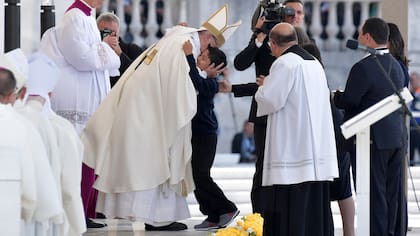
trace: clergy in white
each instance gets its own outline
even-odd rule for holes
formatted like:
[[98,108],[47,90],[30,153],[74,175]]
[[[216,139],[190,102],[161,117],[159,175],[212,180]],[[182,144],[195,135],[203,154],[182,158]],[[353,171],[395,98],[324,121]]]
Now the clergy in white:
[[[14,150],[13,153],[18,153],[21,159],[22,189],[22,227],[22,235],[45,235],[52,230],[50,222],[60,222],[63,211],[59,194],[56,187],[53,173],[48,158],[44,143],[38,131],[32,123],[19,114],[10,105],[14,103],[14,99],[6,98],[0,95],[0,111],[2,119],[2,134],[8,134],[1,139],[2,150]],[[0,55],[0,66],[8,68],[16,75],[17,85],[16,89],[13,88],[9,96],[16,98],[16,93],[24,83],[26,78],[8,57],[9,55]],[[21,50],[14,50],[12,54],[19,54],[26,59]],[[22,60],[21,64],[27,64],[26,60]]]
[[[52,109],[59,115],[70,121],[74,126],[78,134],[81,133],[85,125],[101,102],[108,93],[110,89],[109,75],[119,75],[120,58],[106,42],[101,41],[100,33],[95,20],[92,14],[93,9],[101,7],[103,1],[93,0],[76,0],[69,7],[59,23],[54,27],[45,32],[41,40],[40,46],[39,50],[49,56],[58,66],[62,73],[62,77],[58,83],[52,94],[51,101]],[[92,218],[96,217],[95,209],[97,192],[92,189],[95,178],[94,171],[83,164],[82,175],[82,197],[86,217]],[[86,219],[88,226],[91,221]]]
[[[264,193],[267,204],[264,214],[264,236],[289,235],[305,235],[308,231],[313,235],[329,235],[334,229],[329,225],[332,221],[329,199],[329,181],[338,176],[335,141],[327,81],[322,66],[314,57],[297,45],[296,31],[289,23],[280,23],[273,28],[270,34],[270,45],[272,53],[277,58],[271,66],[269,75],[265,78],[262,86],[260,86],[255,96],[258,106],[257,116],[268,115],[262,186],[272,186],[270,190]],[[296,224],[287,224],[290,222],[301,222]]]
[[55,63],[43,53],[35,52],[29,60],[29,78],[26,85],[28,94],[42,97],[44,102],[39,104],[43,113],[50,122],[54,130],[56,136],[59,156],[60,175],[59,184],[61,190],[62,202],[65,214],[65,220],[61,228],[62,235],[81,235],[86,229],[82,202],[81,197],[80,188],[83,148],[81,141],[74,128],[69,121],[57,115],[51,109],[49,96],[55,87],[61,75]]
[[95,19],[91,16],[91,12],[96,5],[98,1],[91,0],[83,1],[77,0],[68,8],[62,19],[56,26],[45,33],[41,41],[40,50],[54,60],[62,72],[63,78],[58,82],[51,99],[53,111],[69,120],[80,134],[87,121],[110,90],[109,77],[110,73],[114,75],[119,75],[118,69],[120,65],[119,58],[107,43],[101,41],[100,33],[97,27]]

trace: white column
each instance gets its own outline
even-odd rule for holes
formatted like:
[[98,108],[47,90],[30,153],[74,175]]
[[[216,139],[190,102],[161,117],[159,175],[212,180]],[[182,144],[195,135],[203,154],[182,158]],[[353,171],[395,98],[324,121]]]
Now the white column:
[[180,22],[187,22],[187,1],[185,0],[181,0],[180,4],[179,19]]
[[133,42],[139,45],[141,45],[143,44],[143,40],[140,36],[141,27],[140,16],[140,0],[132,0],[132,18],[130,26],[130,30],[134,38]]
[[169,3],[175,0],[165,0],[164,3],[164,10],[162,28],[162,32],[165,34],[166,29],[171,27],[174,25],[178,24],[180,22],[176,21],[174,22],[172,17],[171,16],[172,13],[176,13],[174,12],[177,11],[179,12],[179,6],[178,4],[176,8],[172,8],[172,4]]
[[322,31],[322,28],[320,14],[320,10],[321,3],[319,0],[315,0],[314,2],[313,0],[313,6],[311,32],[313,36],[313,37],[317,42],[321,40],[320,39],[319,37]]
[[368,17],[369,19],[369,6],[370,2],[368,1],[365,1],[361,2],[361,26],[362,26],[364,22]]
[[146,27],[149,33],[149,35],[146,39],[145,41],[147,45],[150,45],[158,40],[159,39],[155,36],[158,29],[158,26],[156,20],[156,0],[148,0],[149,4],[149,14],[148,21],[146,25]]
[[351,38],[353,33],[354,33],[355,28],[354,27],[353,22],[352,7],[354,2],[351,0],[349,0],[344,3],[345,5],[343,32],[346,38]]
[[124,0],[117,0],[117,11],[115,13],[118,17],[120,20],[120,36],[122,37],[124,34],[126,30],[126,25],[124,19]]
[[330,1],[329,4],[329,16],[328,23],[326,28],[327,34],[328,32],[329,37],[327,41],[327,45],[326,49],[329,50],[337,49],[338,47],[339,41],[336,37],[339,29],[337,22],[337,2],[335,1]]
[[[20,35],[21,33],[21,37],[20,48],[24,51],[26,55],[29,55],[37,49],[39,44],[41,35],[40,34],[40,12],[41,0],[34,0],[30,1],[20,0],[21,12],[21,30]],[[0,20],[4,23],[4,18]]]
[[101,13],[108,12],[110,1],[111,0],[104,0],[101,8]]

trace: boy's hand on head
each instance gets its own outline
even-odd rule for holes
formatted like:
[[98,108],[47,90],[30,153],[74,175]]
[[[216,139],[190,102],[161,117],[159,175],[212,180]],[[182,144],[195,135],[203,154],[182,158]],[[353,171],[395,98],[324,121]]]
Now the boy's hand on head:
[[192,50],[193,48],[191,43],[188,39],[183,45],[183,50],[185,54],[186,55],[190,55],[192,54]]
[[207,74],[207,77],[210,78],[216,78],[224,69],[224,63],[220,63],[219,65],[215,66],[215,64],[213,63],[204,70]]

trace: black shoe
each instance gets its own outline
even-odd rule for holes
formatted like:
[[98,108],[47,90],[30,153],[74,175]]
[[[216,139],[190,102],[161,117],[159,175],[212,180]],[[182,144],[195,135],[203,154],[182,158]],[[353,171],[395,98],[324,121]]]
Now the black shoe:
[[148,231],[178,231],[185,230],[188,228],[187,225],[179,222],[174,222],[170,224],[165,226],[154,226],[145,223],[145,230]]
[[96,219],[106,219],[106,217],[103,213],[99,212],[97,212],[96,215]]
[[102,228],[106,226],[108,225],[104,223],[99,223],[95,222],[92,220],[88,218],[86,218],[86,227],[89,228]]

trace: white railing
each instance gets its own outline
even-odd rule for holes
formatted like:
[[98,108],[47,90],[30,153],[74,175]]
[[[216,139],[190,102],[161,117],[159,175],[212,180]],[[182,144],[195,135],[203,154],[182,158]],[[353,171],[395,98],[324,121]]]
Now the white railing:
[[[380,0],[331,0],[327,1],[315,0],[310,1],[304,1],[306,16],[306,22],[310,22],[304,26],[314,39],[321,44],[321,49],[331,51],[342,49],[344,40],[353,36],[360,26],[363,21],[370,16],[379,16],[380,12],[374,9],[380,9]],[[164,8],[162,28],[166,28],[183,21],[189,21],[198,12],[202,13],[204,8],[209,10],[207,15],[211,15],[211,7],[206,7],[215,5],[208,0],[202,0],[198,3],[191,0],[105,0],[101,12],[112,10],[121,18],[121,27],[122,37],[126,31],[128,35],[133,36],[133,42],[143,45],[149,45],[158,39],[155,34],[158,29],[158,25],[156,21],[156,2],[161,1],[165,4]],[[144,8],[143,2],[148,3],[148,13],[147,22],[144,26],[140,18]],[[241,12],[240,15],[243,21],[248,20],[245,18],[251,18],[254,9],[252,8],[247,12]],[[124,19],[131,14],[131,20],[127,31],[127,23]],[[147,37],[140,36],[142,29],[149,33]],[[196,7],[197,12],[190,12]],[[233,6],[235,1],[231,0],[230,2]],[[322,24],[324,18],[328,21]],[[339,31],[341,37],[337,38]],[[236,9],[230,9],[231,13]],[[328,38],[322,37],[327,36]]]
[[[149,45],[157,40],[156,33],[159,27],[156,18],[157,11],[156,3],[163,2],[164,6],[163,11],[163,20],[161,26],[162,30],[180,22],[189,22],[191,26],[199,26],[213,11],[226,2],[233,7],[228,11],[244,21],[244,26],[249,21],[252,15],[254,8],[257,4],[258,0],[244,2],[243,0],[231,0],[227,1],[217,0],[202,0],[198,1],[192,0],[104,0],[103,6],[99,11],[104,11],[113,10],[121,18],[121,32],[123,37],[126,32],[130,32],[126,35],[131,36],[134,42],[140,45]],[[306,7],[312,5],[312,12],[306,11],[306,18],[311,20],[311,24],[305,26],[315,39],[321,43],[321,50],[340,50],[342,47],[342,40],[337,39],[336,36],[340,29],[344,38],[348,38],[352,36],[359,26],[353,24],[353,6],[357,5],[360,6],[360,18],[358,22],[362,22],[371,15],[381,15],[379,11],[373,12],[372,5],[376,9],[380,9],[380,2],[383,0],[331,0],[327,1],[315,0],[304,1]],[[39,11],[40,7],[35,6],[41,1],[25,1],[21,0],[21,41],[27,43],[21,45],[25,52],[29,53],[35,50],[39,42]],[[60,20],[65,9],[71,4],[72,0],[65,1],[55,1],[56,15],[56,23]],[[141,18],[144,3],[148,4],[148,14],[147,21],[143,21],[143,26]],[[0,25],[0,49],[3,49],[4,35],[4,25]],[[343,21],[341,26],[338,24],[337,7],[344,8],[340,11],[340,16],[343,16]],[[328,18],[328,22],[324,27],[321,23],[322,16]],[[322,39],[321,34],[324,30],[327,34],[329,39]],[[4,7],[0,11],[0,18],[4,20]],[[148,36],[140,35],[143,29],[148,32]],[[125,20],[127,15],[132,17],[130,21]],[[1,6],[4,6],[5,0],[0,0]],[[247,6],[244,12],[239,6]]]

